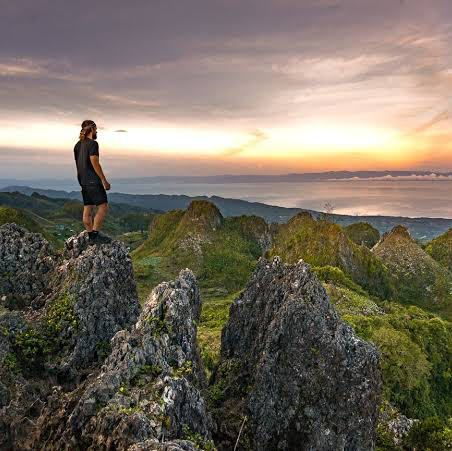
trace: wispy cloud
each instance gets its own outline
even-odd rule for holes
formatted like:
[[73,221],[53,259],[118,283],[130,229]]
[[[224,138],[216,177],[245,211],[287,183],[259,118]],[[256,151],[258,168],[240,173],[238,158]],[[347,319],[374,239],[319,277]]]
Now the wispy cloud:
[[229,156],[234,156],[245,151],[266,140],[269,137],[265,133],[259,130],[253,130],[249,132],[250,139],[241,146],[227,149],[224,153],[224,155]]

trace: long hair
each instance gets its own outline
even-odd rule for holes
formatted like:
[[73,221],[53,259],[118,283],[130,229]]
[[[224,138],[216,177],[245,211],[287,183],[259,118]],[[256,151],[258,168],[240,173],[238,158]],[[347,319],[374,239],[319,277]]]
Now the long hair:
[[94,121],[90,120],[84,120],[81,125],[81,129],[80,134],[79,136],[80,140],[84,140],[88,134],[89,134],[94,131],[94,128],[96,128],[96,125]]

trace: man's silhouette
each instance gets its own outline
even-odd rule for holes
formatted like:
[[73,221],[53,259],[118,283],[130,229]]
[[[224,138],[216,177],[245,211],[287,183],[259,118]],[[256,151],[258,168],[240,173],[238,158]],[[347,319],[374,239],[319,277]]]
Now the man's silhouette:
[[[94,243],[103,243],[111,241],[108,237],[99,235],[99,231],[101,227],[108,210],[108,203],[106,191],[110,189],[110,185],[105,176],[99,161],[99,144],[95,141],[97,138],[97,127],[93,120],[84,120],[81,126],[80,138],[74,147],[74,155],[76,163],[78,180],[81,187],[84,206],[83,217],[83,222],[88,233],[90,241]],[[93,221],[92,217],[95,205],[98,209]]]

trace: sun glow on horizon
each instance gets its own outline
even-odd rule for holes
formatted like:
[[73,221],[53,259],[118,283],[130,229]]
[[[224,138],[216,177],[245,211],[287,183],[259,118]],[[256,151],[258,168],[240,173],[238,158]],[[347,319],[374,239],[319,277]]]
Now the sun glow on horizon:
[[[119,157],[125,155],[143,158],[163,155],[177,159],[182,155],[188,158],[192,157],[219,158],[234,165],[234,161],[259,161],[263,163],[275,163],[277,167],[291,161],[295,167],[305,166],[314,168],[321,166],[330,169],[346,165],[351,168],[361,167],[366,159],[375,164],[390,164],[394,168],[398,168],[421,161],[430,144],[430,136],[417,135],[413,137],[395,129],[357,124],[341,123],[330,123],[313,122],[305,122],[298,127],[260,128],[253,131],[233,127],[223,128],[208,126],[184,126],[166,124],[162,126],[153,124],[148,127],[130,127],[126,124],[122,124],[125,129],[114,123],[98,129],[98,139],[102,154],[111,158]],[[0,122],[0,147],[43,149],[50,151],[72,150],[78,139],[79,128],[72,124],[57,122],[31,122],[26,129],[14,123]]]

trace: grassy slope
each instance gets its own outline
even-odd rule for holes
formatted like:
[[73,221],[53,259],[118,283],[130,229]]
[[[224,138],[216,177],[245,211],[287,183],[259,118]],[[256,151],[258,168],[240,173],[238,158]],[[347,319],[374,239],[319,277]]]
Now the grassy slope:
[[279,254],[287,263],[294,263],[301,258],[313,266],[324,266],[328,265],[338,267],[355,282],[371,293],[383,298],[391,297],[394,288],[392,284],[391,276],[383,262],[372,254],[368,248],[354,243],[345,234],[341,226],[325,220],[316,220],[307,213],[301,213],[292,218],[287,224],[280,226],[275,238],[273,248],[266,255],[270,257]]
[[152,287],[164,280],[174,278],[180,270],[187,267],[193,270],[201,286],[206,292],[231,293],[243,288],[249,278],[262,251],[258,240],[266,231],[267,226],[261,218],[244,216],[223,218],[214,205],[206,201],[195,201],[185,210],[174,210],[158,217],[153,223],[147,240],[132,253],[141,299],[145,297]]
[[357,222],[344,227],[344,232],[354,243],[358,244],[363,245],[370,249],[377,243],[380,237],[379,231],[370,224],[365,222]]
[[397,290],[395,294],[398,301],[407,304],[413,304],[427,310],[441,314],[448,319],[452,319],[452,274],[429,255],[411,238],[406,228],[402,226],[397,226],[382,237],[379,243],[373,248],[372,252],[379,256],[390,269],[397,281]]
[[452,228],[446,232],[426,244],[425,250],[431,257],[450,271],[452,271]]

